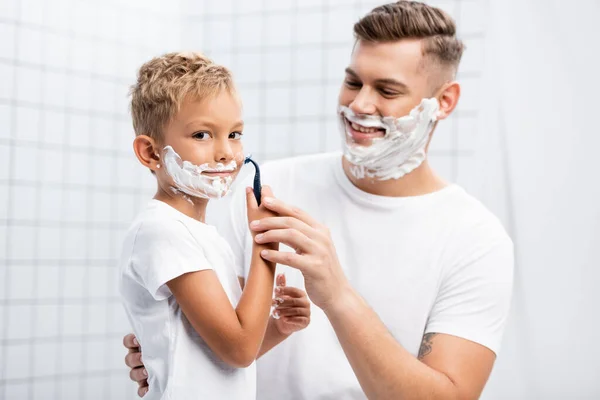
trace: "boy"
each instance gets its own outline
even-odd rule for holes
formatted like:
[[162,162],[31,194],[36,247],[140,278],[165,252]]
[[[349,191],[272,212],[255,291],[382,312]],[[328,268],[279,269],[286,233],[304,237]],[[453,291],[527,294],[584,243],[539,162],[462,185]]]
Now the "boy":
[[[241,105],[229,71],[197,53],[170,53],[152,60],[142,66],[132,92],[131,109],[135,133],[134,150],[138,160],[154,174],[157,180],[157,192],[146,208],[139,214],[126,235],[120,265],[121,276],[120,289],[126,311],[140,344],[144,349],[150,399],[255,399],[255,359],[294,332],[307,326],[309,321],[309,303],[305,293],[286,287],[275,303],[282,318],[275,320],[269,318],[276,265],[262,260],[259,252],[268,246],[256,245],[253,250],[251,271],[242,293],[234,268],[234,259],[230,247],[214,228],[204,223],[208,200],[226,195],[243,162]],[[249,222],[273,214],[258,205],[251,189],[246,188]],[[264,186],[263,195],[273,196],[270,189]],[[277,284],[284,286],[285,282],[280,277]]]

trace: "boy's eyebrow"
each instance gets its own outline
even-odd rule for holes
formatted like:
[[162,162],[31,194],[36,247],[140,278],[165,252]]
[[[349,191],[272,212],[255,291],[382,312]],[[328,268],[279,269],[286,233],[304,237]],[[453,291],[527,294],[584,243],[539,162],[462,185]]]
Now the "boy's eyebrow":
[[[214,126],[216,125],[208,120],[197,119],[199,120],[194,120],[187,123],[185,126],[188,127],[198,124],[201,124],[212,128],[216,127]],[[243,126],[244,126],[244,120],[240,120],[231,125],[234,127]]]
[[[375,80],[375,83],[379,84],[396,86],[400,88],[405,91],[409,90],[408,86],[402,82],[392,78],[383,78]],[[360,79],[357,73],[349,67],[345,68],[345,73],[352,76],[357,79]]]

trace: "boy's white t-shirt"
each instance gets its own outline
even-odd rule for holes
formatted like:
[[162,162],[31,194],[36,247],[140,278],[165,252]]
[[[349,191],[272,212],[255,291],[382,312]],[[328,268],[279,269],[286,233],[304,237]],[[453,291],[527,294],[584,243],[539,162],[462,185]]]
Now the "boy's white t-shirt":
[[193,219],[160,201],[152,200],[144,210],[139,214],[127,233],[120,262],[120,291],[126,312],[143,350],[143,361],[148,373],[149,392],[144,398],[148,400],[163,399],[183,400],[226,399],[255,399],[256,387],[256,376],[255,365],[239,369],[231,367],[219,359],[196,332],[181,310],[166,283],[175,278],[189,272],[211,269],[215,271],[231,303],[235,308],[241,295],[241,289],[234,268],[234,258],[229,245],[218,233],[215,228]]
[[[351,284],[366,300],[400,344],[416,357],[424,333],[435,332],[458,336],[480,344],[498,353],[511,298],[513,271],[513,245],[499,221],[479,202],[454,184],[437,192],[421,196],[396,198],[372,195],[355,188],[343,171],[341,153],[306,156],[267,163],[261,168],[263,184],[271,185],[276,197],[303,210],[329,228],[342,267]],[[313,306],[311,323],[305,330],[295,333],[257,361],[258,379],[257,400],[365,399],[364,395],[329,322],[321,310]],[[214,216],[217,227],[232,246],[240,276],[247,276],[252,242],[247,229],[244,190],[237,190],[226,213],[219,209]],[[285,272],[288,285],[304,288],[303,276],[295,269],[278,265],[278,272]],[[283,251],[293,251],[283,246]]]

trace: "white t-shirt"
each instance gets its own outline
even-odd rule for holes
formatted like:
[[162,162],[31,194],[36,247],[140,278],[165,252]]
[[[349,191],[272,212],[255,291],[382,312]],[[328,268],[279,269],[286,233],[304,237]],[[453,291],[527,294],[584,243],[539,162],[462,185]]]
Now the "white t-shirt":
[[235,307],[242,293],[234,268],[234,259],[229,245],[217,232],[214,227],[204,224],[187,216],[161,201],[152,200],[132,224],[126,236],[120,263],[120,291],[126,312],[143,350],[143,361],[148,372],[149,391],[145,399],[199,400],[210,399],[255,399],[256,387],[256,373],[255,364],[243,369],[232,368],[219,359],[196,332],[181,310],[166,283],[175,278],[189,272],[211,269],[215,271],[231,303]]
[[[455,335],[481,344],[498,353],[511,298],[513,271],[513,245],[499,221],[479,202],[454,184],[437,192],[421,196],[396,198],[371,195],[356,188],[343,172],[341,154],[321,154],[267,163],[261,168],[263,184],[271,185],[276,197],[305,211],[329,228],[343,269],[351,284],[366,300],[400,344],[416,357],[424,333],[433,332]],[[293,335],[257,361],[258,375],[257,398],[261,400],[293,399],[365,399],[364,395],[330,324],[322,311],[313,306],[311,324],[304,330]],[[244,190],[237,190],[231,201],[229,218],[221,217],[218,228],[232,246],[241,277],[247,275],[251,252],[251,238],[247,230]],[[303,278],[297,270],[278,265],[278,272],[285,271],[288,285],[304,288]]]

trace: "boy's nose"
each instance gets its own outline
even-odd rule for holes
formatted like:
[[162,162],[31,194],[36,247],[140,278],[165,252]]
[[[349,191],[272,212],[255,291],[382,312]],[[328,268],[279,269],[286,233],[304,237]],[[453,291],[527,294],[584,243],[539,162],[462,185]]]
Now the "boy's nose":
[[234,153],[229,140],[220,142],[215,145],[215,152],[214,156],[216,161],[225,163],[230,161],[234,158]]

